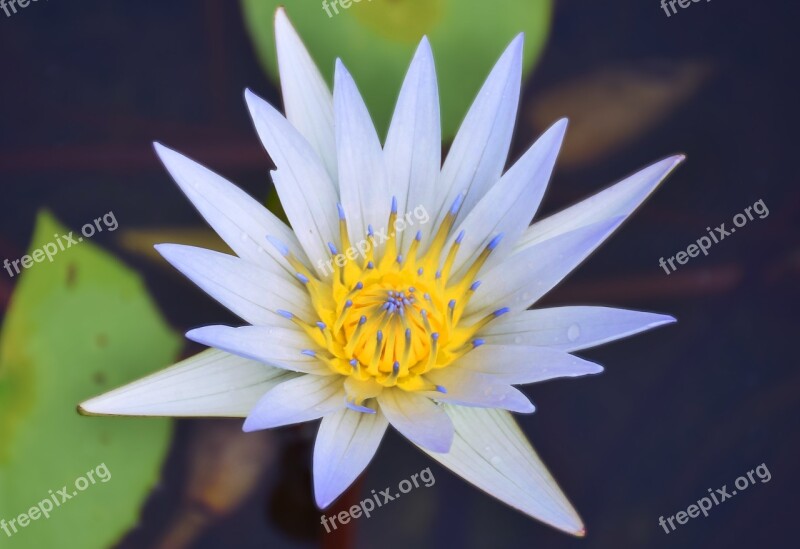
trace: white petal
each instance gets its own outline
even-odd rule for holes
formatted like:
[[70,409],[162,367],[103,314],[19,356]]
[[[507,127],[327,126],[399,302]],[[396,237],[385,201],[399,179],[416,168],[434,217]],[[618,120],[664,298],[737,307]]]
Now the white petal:
[[195,247],[175,244],[161,244],[154,247],[172,265],[196,284],[204,291],[247,322],[254,325],[288,325],[286,319],[278,314],[277,310],[290,309],[310,318],[314,313],[308,294],[299,287],[301,282],[284,271],[279,274],[269,272],[254,264],[230,255]]
[[434,459],[480,489],[510,506],[532,517],[563,531],[579,536],[586,534],[581,520],[516,423],[508,412],[492,409],[471,408],[445,405],[454,423],[456,433],[451,452],[444,454],[425,451]]
[[268,366],[214,349],[209,349],[166,369],[82,403],[78,408],[81,413],[91,415],[166,416],[182,417],[245,417],[263,394],[278,384],[294,378],[296,374]]
[[281,203],[301,245],[314,268],[322,275],[318,262],[329,257],[327,242],[338,242],[338,220],[336,207],[337,197],[335,186],[319,158],[305,139],[289,122],[268,103],[246,89],[245,96],[255,127],[264,146],[278,169],[278,176],[273,178]]
[[429,398],[395,388],[382,391],[377,400],[383,412],[392,426],[404,436],[416,444],[435,452],[448,452],[454,435],[452,423],[444,410]]
[[[399,215],[422,207],[427,211],[434,203],[437,180],[441,166],[441,135],[438,87],[433,57],[427,37],[423,36],[404,81],[389,129],[384,150],[385,160],[391,191],[397,196]],[[401,253],[405,253],[413,240],[417,230],[422,232],[423,241],[427,242],[426,238],[434,228],[431,222],[403,231]],[[428,211],[428,216],[438,213]]]
[[300,351],[314,347],[312,340],[303,331],[273,326],[246,326],[237,328],[219,325],[197,328],[186,333],[186,337],[199,343],[220,349],[253,360],[259,361],[281,369],[323,376],[330,376],[334,373],[322,362],[313,356],[308,356]]
[[339,376],[326,376],[304,375],[277,385],[263,396],[248,415],[243,427],[244,432],[248,432],[314,420],[345,407],[345,393],[343,387],[343,378]]
[[275,18],[275,34],[279,72],[286,117],[308,142],[322,161],[331,179],[335,183],[337,176],[333,105],[332,95],[326,83],[288,18],[283,7],[278,7]]
[[496,264],[511,252],[513,245],[528,227],[538,208],[548,183],[566,131],[567,121],[563,119],[548,129],[481,199],[451,236],[448,249],[460,231],[465,231],[453,268],[453,273],[458,273],[462,266],[468,268],[496,235],[504,234],[503,241],[489,257],[484,266],[485,270]]
[[495,65],[466,116],[453,142],[443,167],[437,194],[437,209],[430,215],[435,215],[440,212],[437,223],[441,221],[458,194],[467,191],[458,219],[460,221],[499,179],[506,162],[518,107],[520,94],[523,35],[519,34],[511,43]]
[[667,158],[648,167],[620,182],[566,209],[533,224],[517,242],[515,247],[519,250],[564,233],[602,221],[622,216],[627,217],[640,205],[685,157],[680,155]]
[[281,239],[302,262],[308,260],[292,230],[266,208],[243,191],[225,179],[190,159],[156,142],[154,146],[159,157],[178,185],[209,224],[238,256],[273,271],[277,265],[290,272],[294,272],[284,257],[266,241],[266,234]]
[[493,321],[479,334],[489,344],[520,344],[530,346],[541,346],[568,352],[572,352],[597,346],[612,341],[633,335],[652,328],[675,322],[673,317],[659,314],[603,307],[573,306],[523,311],[514,315],[505,315]]
[[385,228],[387,234],[395,229],[386,226],[391,206],[391,194],[389,190],[381,145],[374,126],[363,100],[352,78],[341,61],[337,59],[334,80],[334,108],[340,195],[347,219],[349,236],[353,245],[366,239],[368,224],[377,230]]
[[[515,252],[504,261],[487,272],[478,276],[483,282],[465,310],[465,314],[479,317],[506,306],[513,312],[521,311],[528,308],[563,279],[601,244],[625,219],[620,217],[604,221],[568,232]],[[464,319],[467,324],[475,319]]]
[[541,347],[518,345],[490,345],[486,344],[469,352],[450,367],[488,374],[498,380],[513,384],[529,384],[562,377],[575,377],[603,372],[602,366],[579,358],[562,351]]
[[525,395],[514,387],[497,379],[495,376],[469,371],[462,368],[444,368],[429,372],[425,377],[430,381],[444,388],[447,393],[435,392],[427,392],[422,394],[439,401],[467,406],[498,408],[520,413],[531,413],[535,411],[535,407]]
[[324,508],[331,504],[360,474],[372,459],[388,426],[387,420],[379,410],[374,414],[364,413],[345,408],[337,412],[325,416],[321,422],[314,449],[313,464],[313,473],[315,497],[318,507]]

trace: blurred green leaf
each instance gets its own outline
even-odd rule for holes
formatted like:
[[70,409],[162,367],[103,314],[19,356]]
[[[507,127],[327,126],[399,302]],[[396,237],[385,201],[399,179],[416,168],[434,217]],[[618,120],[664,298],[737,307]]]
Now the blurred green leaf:
[[525,31],[524,74],[528,73],[541,53],[549,30],[551,14],[551,0],[496,0],[490,3],[482,0],[360,0],[343,9],[340,0],[328,0],[328,5],[336,4],[339,14],[330,7],[330,18],[321,0],[242,0],[246,23],[260,60],[274,81],[278,82],[273,26],[274,12],[279,5],[285,5],[288,14],[327,80],[331,83],[335,58],[340,57],[353,75],[366,101],[380,134],[385,136],[403,78],[419,41],[424,34],[429,37],[437,64],[444,140],[452,137],[489,71],[504,49],[517,33]]
[[[17,531],[3,546],[37,549],[68,546],[88,549],[109,547],[136,523],[140,508],[156,480],[172,434],[169,419],[82,418],[77,414],[76,403],[169,364],[179,351],[180,340],[159,314],[138,275],[88,241],[82,241],[23,272],[12,297],[0,338],[0,519],[16,520]],[[20,529],[18,516],[65,487],[71,498],[52,510],[49,520],[42,516]],[[67,230],[45,212],[38,216],[31,250],[56,241],[55,234],[67,234]],[[96,482],[79,491],[74,482],[92,470]],[[103,483],[104,470],[95,471],[103,463],[112,477]],[[9,537],[0,529],[0,539]]]

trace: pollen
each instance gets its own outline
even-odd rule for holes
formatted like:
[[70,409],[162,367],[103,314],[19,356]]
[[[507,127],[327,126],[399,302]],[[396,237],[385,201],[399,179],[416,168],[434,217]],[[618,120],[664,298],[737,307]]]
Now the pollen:
[[[461,269],[457,277],[451,271],[465,232],[460,232],[446,251],[445,246],[462,202],[461,194],[454,202],[427,246],[419,230],[404,255],[398,252],[398,236],[393,231],[385,242],[378,243],[370,226],[367,231],[368,244],[364,256],[342,262],[330,262],[333,272],[324,279],[311,272],[281,243],[269,238],[296,270],[296,276],[309,292],[316,318],[303,319],[287,311],[281,311],[282,315],[296,323],[310,336],[317,347],[301,351],[320,359],[330,368],[332,374],[346,376],[345,387],[350,407],[366,411],[373,411],[363,406],[364,401],[378,395],[386,387],[396,387],[408,391],[447,393],[447,389],[426,379],[426,374],[436,369],[445,368],[483,342],[474,335],[490,321],[509,310],[503,307],[481,319],[464,322],[464,310],[481,283],[475,277],[486,260],[502,239],[502,234],[495,236],[481,252],[473,264]],[[351,248],[344,209],[339,205],[340,240],[344,249]],[[387,226],[394,227],[397,216],[397,203],[393,198]],[[335,245],[329,243],[330,256],[340,256]]]

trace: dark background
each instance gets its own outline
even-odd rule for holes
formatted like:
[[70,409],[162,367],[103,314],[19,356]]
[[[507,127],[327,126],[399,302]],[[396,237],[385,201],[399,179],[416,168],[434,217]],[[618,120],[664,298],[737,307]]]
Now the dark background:
[[[617,120],[574,123],[566,143],[583,135],[587,147],[562,156],[541,213],[557,210],[668,154],[684,152],[689,159],[613,239],[545,300],[546,304],[603,304],[669,313],[679,318],[675,325],[581,354],[607,366],[602,376],[525,387],[539,409],[520,423],[588,526],[583,541],[554,531],[498,503],[432,462],[394,433],[390,433],[358,486],[344,497],[351,503],[431,466],[436,486],[418,489],[368,519],[355,520],[345,534],[325,535],[312,502],[309,473],[314,426],[279,430],[270,440],[277,450],[274,466],[239,510],[210,524],[194,547],[464,547],[468,548],[577,547],[797,547],[800,375],[797,366],[800,189],[797,184],[797,8],[793,2],[720,1],[696,3],[668,19],[656,0],[558,1],[551,40],[525,91],[512,156],[518,156],[549,121],[575,112],[624,112],[631,121],[652,120],[618,137]],[[122,230],[171,226],[202,227],[202,222],[159,164],[149,143],[157,139],[219,171],[259,198],[267,198],[269,160],[251,127],[241,92],[248,86],[277,105],[281,97],[257,64],[237,3],[219,0],[156,2],[39,0],[8,19],[0,12],[0,121],[0,257],[23,256],[38,208],[47,207],[72,228],[113,209],[121,229],[95,238],[142,273],[164,313],[177,329],[229,320],[226,312],[170,271],[119,244]],[[184,488],[192,436],[210,423],[182,420],[159,487],[144,506],[141,525],[120,544],[124,547],[148,547],[162,535]],[[752,487],[667,536],[658,524],[659,515],[672,515],[764,462],[773,480]],[[660,256],[670,257],[761,198],[771,211],[667,277],[657,263]],[[0,276],[0,311],[4,308],[15,281]]]

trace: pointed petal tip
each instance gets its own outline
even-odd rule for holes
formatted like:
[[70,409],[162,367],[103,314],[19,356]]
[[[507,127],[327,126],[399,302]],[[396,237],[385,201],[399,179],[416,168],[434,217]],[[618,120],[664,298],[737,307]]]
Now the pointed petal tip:
[[78,414],[85,417],[99,417],[120,415],[112,412],[104,411],[102,407],[97,405],[103,397],[101,394],[100,396],[89,399],[79,404],[76,408]]
[[653,323],[653,327],[677,323],[677,318],[670,315],[656,315],[660,318]]
[[255,424],[255,422],[251,418],[253,416],[248,416],[245,420],[242,425],[242,431],[245,433],[250,433],[265,429]]
[[76,410],[79,415],[84,416],[91,416],[95,415],[84,407],[85,403],[80,403],[82,404],[77,405]]
[[152,144],[156,154],[164,165],[169,171],[169,164],[176,159],[185,158],[182,154],[166,146],[160,142],[154,141]]
[[330,485],[323,482],[319,482],[315,472],[313,472],[314,478],[313,485],[314,499],[317,506],[320,510],[328,508],[339,499],[350,486],[349,485],[343,489],[339,490],[335,488],[332,489]]
[[189,330],[185,333],[185,337],[190,340],[204,345],[209,345],[206,343],[207,339],[205,336],[207,327],[200,327]]
[[543,135],[550,134],[554,134],[554,136],[559,142],[559,147],[563,141],[566,134],[568,128],[569,122],[568,118],[564,117],[554,123],[545,131]]
[[668,164],[667,173],[671,171],[676,167],[683,163],[687,158],[685,154],[680,153],[668,157],[655,164]]
[[252,111],[257,107],[265,105],[271,106],[268,102],[258,95],[250,88],[246,87],[243,92],[246,103],[250,111]]
[[429,39],[427,35],[423,35],[419,43],[416,52],[417,56],[422,53],[430,53],[432,50],[431,45]]
[[168,260],[167,255],[169,255],[173,249],[182,245],[171,243],[158,243],[153,245],[153,248],[163,257]]
[[521,414],[533,414],[536,410],[535,406],[532,402],[528,401],[510,411]]
[[325,509],[331,505],[335,501],[336,497],[329,494],[321,494],[315,489],[314,497],[317,507],[321,510]]

